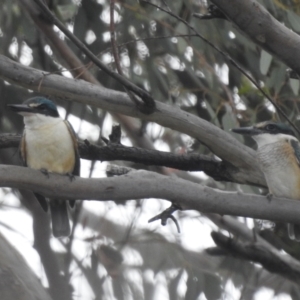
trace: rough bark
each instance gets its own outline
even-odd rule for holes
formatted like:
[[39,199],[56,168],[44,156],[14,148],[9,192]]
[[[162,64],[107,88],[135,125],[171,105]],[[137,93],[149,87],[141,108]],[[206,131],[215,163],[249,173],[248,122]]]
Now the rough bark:
[[23,258],[10,243],[6,240],[4,236],[0,234],[0,295],[1,300],[10,300],[14,299],[23,300],[51,300],[50,296],[47,293],[41,284],[36,276],[26,263]]
[[230,0],[226,1],[220,0],[211,0],[231,21],[237,25],[238,29],[251,38],[252,41],[260,46],[265,50],[274,55],[285,63],[299,74],[300,74],[300,55],[299,51],[300,45],[300,36],[274,18],[261,4],[254,0]]
[[40,172],[32,169],[6,165],[0,165],[0,187],[7,187],[28,189],[50,198],[70,199],[99,200],[105,201],[110,200],[120,201],[144,198],[155,198],[168,200],[179,205],[184,209],[193,209],[201,212],[210,213],[217,213],[223,215],[230,214],[228,215],[240,216],[299,224],[300,207],[300,203],[295,200],[272,198],[271,202],[267,197],[251,194],[245,194],[238,192],[227,192],[214,189],[171,176],[166,176],[151,172],[141,170],[130,172],[123,176],[107,178],[94,178],[90,179],[75,177],[73,181],[70,181],[69,177],[50,173],[50,177],[42,176]]

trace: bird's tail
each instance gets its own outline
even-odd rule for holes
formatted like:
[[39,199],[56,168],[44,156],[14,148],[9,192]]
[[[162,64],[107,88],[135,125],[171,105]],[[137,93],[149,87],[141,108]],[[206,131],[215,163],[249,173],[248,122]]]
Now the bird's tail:
[[44,196],[41,195],[37,193],[34,193],[35,196],[42,208],[46,213],[48,210],[48,205],[47,201]]
[[53,235],[56,237],[60,237],[69,236],[71,231],[70,226],[68,215],[67,206],[67,201],[60,200],[56,199],[50,199],[50,208],[52,224]]
[[288,226],[288,232],[290,239],[294,240],[298,242],[300,242],[300,225],[292,224],[289,223]]

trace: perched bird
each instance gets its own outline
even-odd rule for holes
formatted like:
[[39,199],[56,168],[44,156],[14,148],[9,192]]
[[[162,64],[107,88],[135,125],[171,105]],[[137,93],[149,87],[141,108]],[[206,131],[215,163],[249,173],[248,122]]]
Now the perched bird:
[[[279,197],[289,198],[296,200],[300,200],[300,144],[293,130],[285,124],[268,121],[257,124],[252,127],[245,127],[232,129],[233,132],[245,135],[250,135],[256,142],[258,146],[257,155],[260,165],[261,171],[263,172],[266,179],[270,194]],[[300,226],[295,224],[288,224],[288,232],[291,239],[300,241]]]
[[[64,121],[59,115],[56,105],[50,100],[44,97],[35,97],[25,101],[23,104],[7,105],[10,109],[23,116],[25,126],[19,149],[24,165],[34,169],[40,170],[48,176],[50,172],[72,176],[79,176],[80,170],[80,162],[76,137],[73,129],[68,121]],[[70,233],[70,227],[67,208],[67,201],[56,199],[49,199],[49,203],[51,215],[53,234],[55,237],[68,236]],[[34,194],[44,210],[48,211],[48,205],[46,200],[42,195]],[[74,201],[70,201],[70,205],[74,205]]]

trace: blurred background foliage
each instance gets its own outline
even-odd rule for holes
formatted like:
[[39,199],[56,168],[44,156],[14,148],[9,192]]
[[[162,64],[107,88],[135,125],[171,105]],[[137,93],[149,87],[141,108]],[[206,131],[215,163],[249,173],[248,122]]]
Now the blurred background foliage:
[[[82,295],[90,293],[94,299],[209,299],[252,299],[265,287],[274,295],[285,293],[294,299],[299,299],[300,289],[283,278],[270,274],[257,265],[228,256],[210,257],[204,250],[213,243],[208,236],[210,230],[217,227],[197,213],[180,212],[176,215],[183,227],[182,235],[177,234],[171,224],[162,229],[159,225],[145,225],[145,219],[167,207],[159,201],[151,211],[143,200],[119,204],[94,202],[87,207],[81,205],[74,214],[76,228],[73,240],[62,241],[63,250],[52,249],[61,268],[68,277],[73,288],[74,299],[89,299]],[[224,56],[214,50],[178,20],[146,3],[133,0],[121,1],[115,4],[115,30],[122,68],[127,77],[139,86],[147,90],[159,101],[178,106],[226,130],[235,127],[278,118],[273,107],[238,69],[234,67]],[[209,3],[205,0],[178,0],[174,1],[155,1],[156,4],[168,9],[188,22],[217,47],[228,54],[249,74],[253,77],[299,127],[299,81],[288,77],[286,72],[287,66],[257,46],[245,36],[229,21],[222,19],[202,20],[194,17],[193,13],[206,14]],[[22,0],[18,1],[0,0],[0,54],[26,65],[49,72],[81,78],[67,60],[68,52],[63,52],[51,42],[48,35],[34,21],[34,17],[48,25],[31,1]],[[109,19],[110,2],[106,0],[48,0],[49,7],[87,47],[112,69],[116,69],[111,51]],[[100,136],[109,134],[112,122],[109,114],[94,108],[55,99],[66,112],[66,117],[75,116],[79,125],[75,128],[80,138],[100,142]],[[150,138],[154,148],[179,153],[192,151],[209,154],[209,150],[199,141],[194,141],[184,135],[156,125],[131,119],[132,123],[138,126],[138,136]],[[20,102],[31,96],[32,92],[0,81],[0,133],[22,132],[22,119],[5,110],[5,104]],[[300,32],[300,0],[260,0],[261,4],[278,20],[296,32]],[[61,39],[89,69],[92,75],[105,87],[123,91],[122,87],[114,80],[95,67],[79,50],[54,29]],[[299,246],[287,240],[285,226],[280,224],[271,229],[257,224],[258,229],[263,229],[265,236],[275,233],[281,240],[281,247],[299,257]],[[174,170],[169,172],[197,182],[226,190],[234,190],[238,187],[234,183],[220,183],[204,176],[195,176]],[[0,150],[1,163],[19,163],[15,149]],[[84,162],[87,170],[86,176],[105,177],[103,169],[100,174],[95,162]],[[22,200],[16,209],[38,209],[27,203],[21,193],[16,195]],[[123,132],[122,141],[127,144],[138,144],[139,140]],[[84,246],[84,253],[79,254],[72,250],[76,244],[81,242]],[[248,192],[263,193],[257,187],[239,187]],[[185,230],[199,242],[196,247],[187,239]],[[252,139],[245,139],[246,145],[254,146]],[[2,210],[7,209],[8,202],[2,200]],[[3,200],[9,191],[3,190],[2,194]],[[2,221],[1,227],[9,226]],[[43,277],[43,270],[38,276]]]

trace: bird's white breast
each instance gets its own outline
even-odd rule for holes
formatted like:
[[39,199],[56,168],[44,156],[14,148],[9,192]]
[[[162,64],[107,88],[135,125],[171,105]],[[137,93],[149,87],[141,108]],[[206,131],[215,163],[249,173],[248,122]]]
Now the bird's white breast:
[[288,136],[288,138],[283,138],[279,139],[275,142],[269,143],[258,143],[258,149],[257,151],[261,169],[265,176],[270,192],[275,196],[279,197],[283,197],[300,200],[300,170],[294,151],[288,140],[292,137]]
[[65,174],[73,171],[75,163],[75,155],[74,144],[72,138],[65,122],[60,118],[56,118],[40,115],[30,115],[24,116],[25,128],[26,161],[28,166],[35,169],[45,169],[51,172]]

